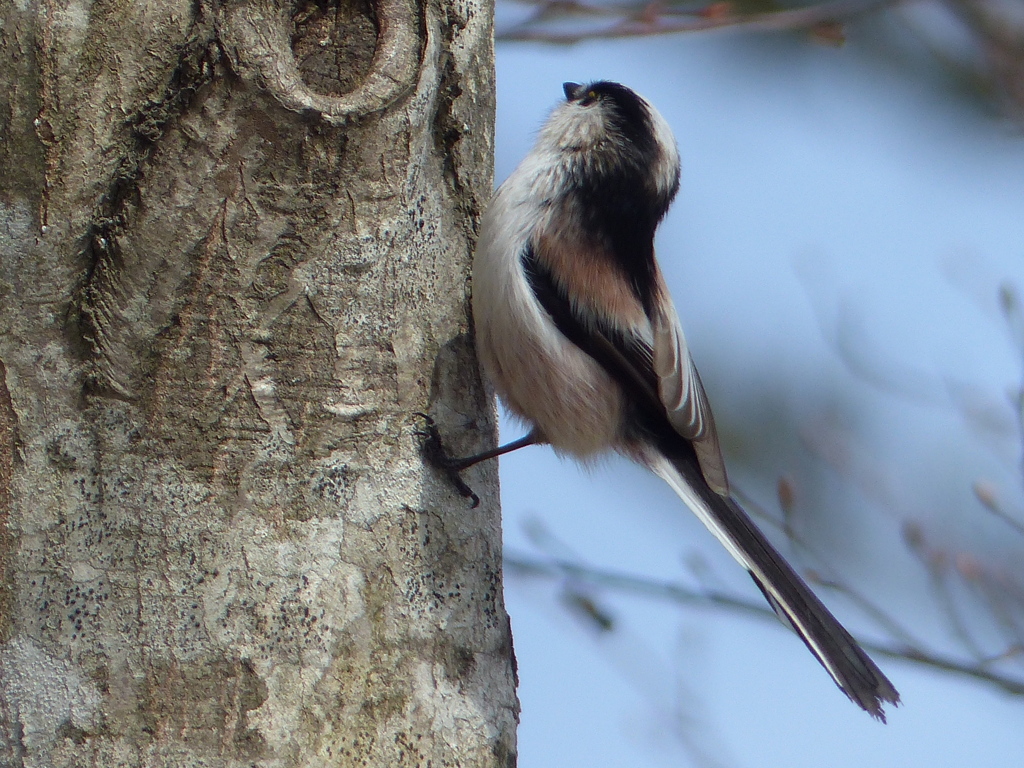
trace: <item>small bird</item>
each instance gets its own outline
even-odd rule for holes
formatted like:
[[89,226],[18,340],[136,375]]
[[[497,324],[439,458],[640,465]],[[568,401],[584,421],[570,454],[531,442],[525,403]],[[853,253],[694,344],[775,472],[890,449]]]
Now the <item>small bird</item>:
[[507,408],[533,427],[527,436],[500,448],[449,465],[457,469],[529,444],[549,444],[558,452],[584,461],[613,450],[645,466],[665,481],[749,573],[777,615],[797,633],[846,696],[873,716],[884,721],[883,702],[900,703],[896,689],[732,498],[710,406],[655,256],[653,235],[679,188],[680,162],[675,140],[667,122],[649,102],[622,84],[599,80],[590,84],[564,83],[565,100],[551,112],[529,154],[499,188],[484,215],[473,267],[473,313],[478,353],[484,369]]

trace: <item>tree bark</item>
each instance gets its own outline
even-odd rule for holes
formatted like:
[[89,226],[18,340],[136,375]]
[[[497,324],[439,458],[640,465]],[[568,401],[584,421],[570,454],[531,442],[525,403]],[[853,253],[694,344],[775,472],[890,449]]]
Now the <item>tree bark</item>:
[[133,3],[15,0],[4,5],[0,29],[0,507],[0,766],[509,766],[515,763],[514,663],[502,592],[496,469],[482,466],[467,475],[484,502],[474,510],[420,461],[416,411],[431,410],[458,451],[486,447],[495,438],[492,400],[480,383],[467,331],[467,279],[478,213],[490,195],[493,115],[492,11],[487,0],[250,0],[142,0]]

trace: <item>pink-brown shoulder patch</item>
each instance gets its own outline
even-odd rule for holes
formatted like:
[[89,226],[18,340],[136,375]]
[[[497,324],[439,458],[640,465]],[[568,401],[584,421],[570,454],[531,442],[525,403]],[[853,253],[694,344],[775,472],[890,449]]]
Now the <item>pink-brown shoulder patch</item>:
[[582,238],[558,237],[542,232],[536,238],[534,245],[534,256],[550,273],[555,282],[565,289],[574,302],[606,318],[635,327],[648,322],[643,307],[611,256],[606,250]]

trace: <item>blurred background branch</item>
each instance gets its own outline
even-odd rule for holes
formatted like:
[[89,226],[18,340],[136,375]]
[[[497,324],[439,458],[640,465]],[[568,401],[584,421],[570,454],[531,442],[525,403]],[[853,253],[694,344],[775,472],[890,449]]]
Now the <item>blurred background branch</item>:
[[750,32],[783,32],[803,34],[821,44],[840,45],[845,41],[850,23],[861,20],[883,20],[890,29],[876,36],[882,45],[895,48],[922,47],[947,73],[951,83],[965,86],[993,103],[1009,117],[1024,126],[1024,4],[1016,0],[827,0],[815,3],[786,3],[773,0],[721,0],[703,1],[641,0],[634,2],[607,2],[580,0],[503,0],[499,5],[497,40],[536,41],[565,45],[589,40],[648,36],[735,28]]
[[[542,578],[559,582],[565,605],[601,632],[613,632],[616,626],[614,611],[602,605],[594,591],[606,590],[663,600],[683,606],[709,608],[752,617],[779,625],[780,629],[787,630],[770,609],[754,602],[712,589],[693,589],[681,584],[654,580],[642,576],[615,572],[578,562],[516,552],[505,552],[505,566],[513,576],[524,578]],[[963,659],[946,656],[917,645],[907,645],[899,637],[879,641],[859,638],[864,648],[872,654],[922,665],[944,673],[949,673],[987,683],[1016,696],[1024,696],[1024,679],[991,668],[997,663],[1020,653],[1020,645],[1011,646],[999,657]]]

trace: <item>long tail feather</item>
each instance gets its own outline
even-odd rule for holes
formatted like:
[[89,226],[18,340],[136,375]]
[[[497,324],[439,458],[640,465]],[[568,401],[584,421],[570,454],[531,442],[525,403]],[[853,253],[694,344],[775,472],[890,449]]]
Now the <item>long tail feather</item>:
[[843,692],[868,713],[884,722],[883,703],[899,704],[899,693],[854,639],[809,588],[741,508],[735,502],[712,491],[689,462],[675,462],[658,453],[647,458],[651,469],[665,480],[740,564],[744,566],[779,617],[796,632]]

